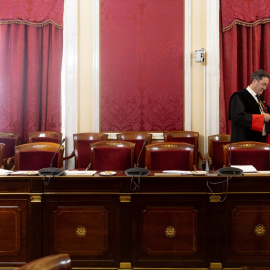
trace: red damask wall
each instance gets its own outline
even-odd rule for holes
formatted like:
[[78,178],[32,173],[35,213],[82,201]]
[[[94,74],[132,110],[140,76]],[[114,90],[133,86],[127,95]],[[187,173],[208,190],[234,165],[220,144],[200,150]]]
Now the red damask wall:
[[183,64],[183,24],[184,20],[183,9],[183,0],[101,0],[100,52],[100,109],[101,131],[124,131],[128,130],[141,131],[183,130]]

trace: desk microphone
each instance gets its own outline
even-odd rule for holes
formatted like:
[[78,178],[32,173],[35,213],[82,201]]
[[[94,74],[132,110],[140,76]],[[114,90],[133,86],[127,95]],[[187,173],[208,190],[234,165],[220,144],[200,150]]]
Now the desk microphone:
[[149,175],[151,171],[147,169],[143,168],[141,168],[139,167],[139,163],[140,157],[145,146],[147,142],[147,139],[145,139],[142,147],[138,156],[136,166],[135,168],[132,168],[125,170],[126,175],[129,176],[134,176],[136,175],[141,176],[141,175],[145,176]]
[[63,170],[62,170],[58,168],[52,167],[53,161],[55,157],[59,150],[62,146],[65,141],[65,139],[64,138],[61,142],[59,147],[54,154],[52,158],[50,163],[50,167],[41,169],[38,171],[39,175],[44,176],[59,176],[64,174]]
[[217,170],[218,174],[223,175],[241,175],[243,172],[243,170],[235,167],[231,167],[231,142],[229,145],[229,167],[224,167]]

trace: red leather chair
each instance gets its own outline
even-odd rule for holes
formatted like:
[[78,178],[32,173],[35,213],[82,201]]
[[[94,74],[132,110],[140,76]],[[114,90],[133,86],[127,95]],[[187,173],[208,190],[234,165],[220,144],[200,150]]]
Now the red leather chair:
[[20,144],[20,139],[19,135],[12,133],[10,133],[0,132],[0,143],[6,144],[5,145],[3,156],[3,164],[4,168],[9,169],[11,169],[12,166],[12,164],[10,168],[7,164],[7,160],[15,155],[15,146]]
[[91,143],[91,157],[90,161],[91,163],[91,169],[101,171],[99,170],[114,171],[123,171],[130,168],[134,166],[134,155],[135,143],[123,141],[100,141],[102,142]]
[[260,142],[250,141],[245,141],[241,142],[237,142],[223,145],[223,167],[229,166],[229,160],[232,165],[253,165],[256,169],[261,171],[266,170],[270,170],[270,144]]
[[136,144],[135,147],[135,162],[137,166],[138,167],[142,167],[142,169],[145,165],[145,146],[143,146],[145,141],[146,141],[145,145],[147,145],[151,143],[152,138],[152,134],[146,132],[134,131],[126,131],[128,132],[123,132],[119,134],[115,135],[117,136],[117,140],[120,140],[132,142]]
[[198,132],[190,131],[173,131],[171,132],[164,132],[164,142],[183,142],[191,144],[195,145],[194,146],[194,158],[193,165],[197,168],[198,168],[199,160],[200,157],[202,164],[202,169],[205,170],[206,165],[206,161],[199,149],[199,134]]
[[218,135],[213,135],[208,137],[208,152],[207,157],[209,168],[210,171],[215,170],[216,170],[223,167],[223,150],[222,145],[230,143],[231,135],[229,134],[216,134]]
[[90,144],[95,142],[106,141],[108,140],[108,134],[92,132],[89,132],[85,133],[81,133],[73,134],[74,149],[70,156],[66,157],[64,157],[64,160],[67,160],[71,158],[75,157],[75,169],[86,169],[90,163],[90,153],[91,151]]
[[28,133],[28,141],[29,143],[36,142],[49,142],[56,143],[60,144],[62,139],[62,133],[51,131],[40,131],[36,132]]
[[[14,165],[13,170],[39,170],[43,168],[50,167],[52,161],[52,167],[63,169],[63,153],[64,149],[62,145],[59,149],[59,144],[47,142],[37,142],[35,143],[30,143],[19,145],[15,147]],[[53,158],[54,154],[56,156]]]
[[24,265],[17,269],[18,270],[70,270],[72,269],[71,262],[70,258],[68,254],[58,254],[56,255],[52,255],[40,258]]
[[197,170],[193,163],[194,157],[194,145],[186,143],[174,142],[161,142],[159,143],[154,143],[146,146],[146,157],[145,157],[147,169],[152,170],[181,170],[190,171]]

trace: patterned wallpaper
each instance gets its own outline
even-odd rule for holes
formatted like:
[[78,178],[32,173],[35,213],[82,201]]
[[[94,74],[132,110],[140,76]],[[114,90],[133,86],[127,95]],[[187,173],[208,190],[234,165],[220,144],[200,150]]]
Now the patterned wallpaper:
[[184,0],[101,0],[100,51],[100,110],[101,131],[106,132],[134,130],[132,131],[148,131],[183,130],[183,119],[184,57],[183,53],[184,33]]

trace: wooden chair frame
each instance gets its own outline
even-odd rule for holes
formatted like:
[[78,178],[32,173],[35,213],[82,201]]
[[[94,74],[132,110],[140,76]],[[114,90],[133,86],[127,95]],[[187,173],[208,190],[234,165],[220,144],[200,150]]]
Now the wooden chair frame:
[[146,153],[145,157],[146,167],[147,168],[150,170],[151,170],[151,159],[150,155],[152,151],[169,150],[173,149],[176,150],[187,150],[191,152],[190,158],[189,161],[189,170],[191,171],[196,170],[196,166],[194,164],[194,145],[186,143],[176,142],[157,142],[159,143],[155,143],[147,145],[146,146]]
[[124,147],[131,148],[131,162],[133,165],[134,167],[134,155],[135,143],[124,141],[99,141],[101,142],[97,142],[90,144],[91,149],[90,168],[94,169],[93,166],[93,151],[95,147]]
[[[32,143],[22,144],[15,147],[14,166],[12,169],[14,170],[18,170],[19,157],[19,153],[22,151],[28,152],[27,151],[31,152],[36,151],[45,151],[55,153],[58,151],[59,155],[59,168],[62,169],[63,169],[63,154],[64,148],[62,145],[59,149],[60,144],[53,143],[47,142],[35,142],[37,143]],[[48,167],[51,165],[49,164],[46,166]]]
[[223,148],[223,167],[227,167],[229,162],[228,158],[227,158],[230,147],[232,149],[230,150],[239,149],[252,149],[269,151],[270,153],[270,144],[265,143],[261,142],[251,141],[244,141],[242,142],[238,142],[226,144],[222,146]]
[[213,155],[212,142],[215,141],[223,141],[229,143],[231,138],[231,135],[229,134],[216,134],[218,135],[214,135],[208,136],[208,152],[206,156],[208,161],[209,170],[212,171],[214,169],[220,169],[218,168],[213,168]]
[[198,167],[199,161],[199,157],[202,163],[202,169],[205,170],[206,166],[206,160],[202,154],[201,153],[199,147],[199,132],[191,131],[172,131],[170,132],[163,132],[164,138],[164,142],[168,142],[168,139],[171,138],[179,138],[184,137],[182,138],[189,137],[194,137],[195,142],[194,147],[194,161],[193,163],[196,168]]
[[[95,140],[102,141],[107,141],[108,139],[108,134],[103,133],[91,132],[84,132],[86,133],[81,133],[73,134],[73,139],[74,149],[70,155],[66,157],[64,157],[64,160],[66,160],[70,159],[74,157],[75,159],[75,169],[78,169],[78,159],[79,155],[78,150],[78,141],[83,140],[89,140],[89,144],[91,144],[91,141],[97,141]],[[89,155],[90,157],[90,154]]]
[[37,131],[39,132],[34,132],[28,133],[28,142],[31,143],[33,142],[33,138],[44,138],[42,137],[47,138],[45,137],[57,138],[58,142],[56,142],[60,144],[62,140],[62,133],[51,131]]

